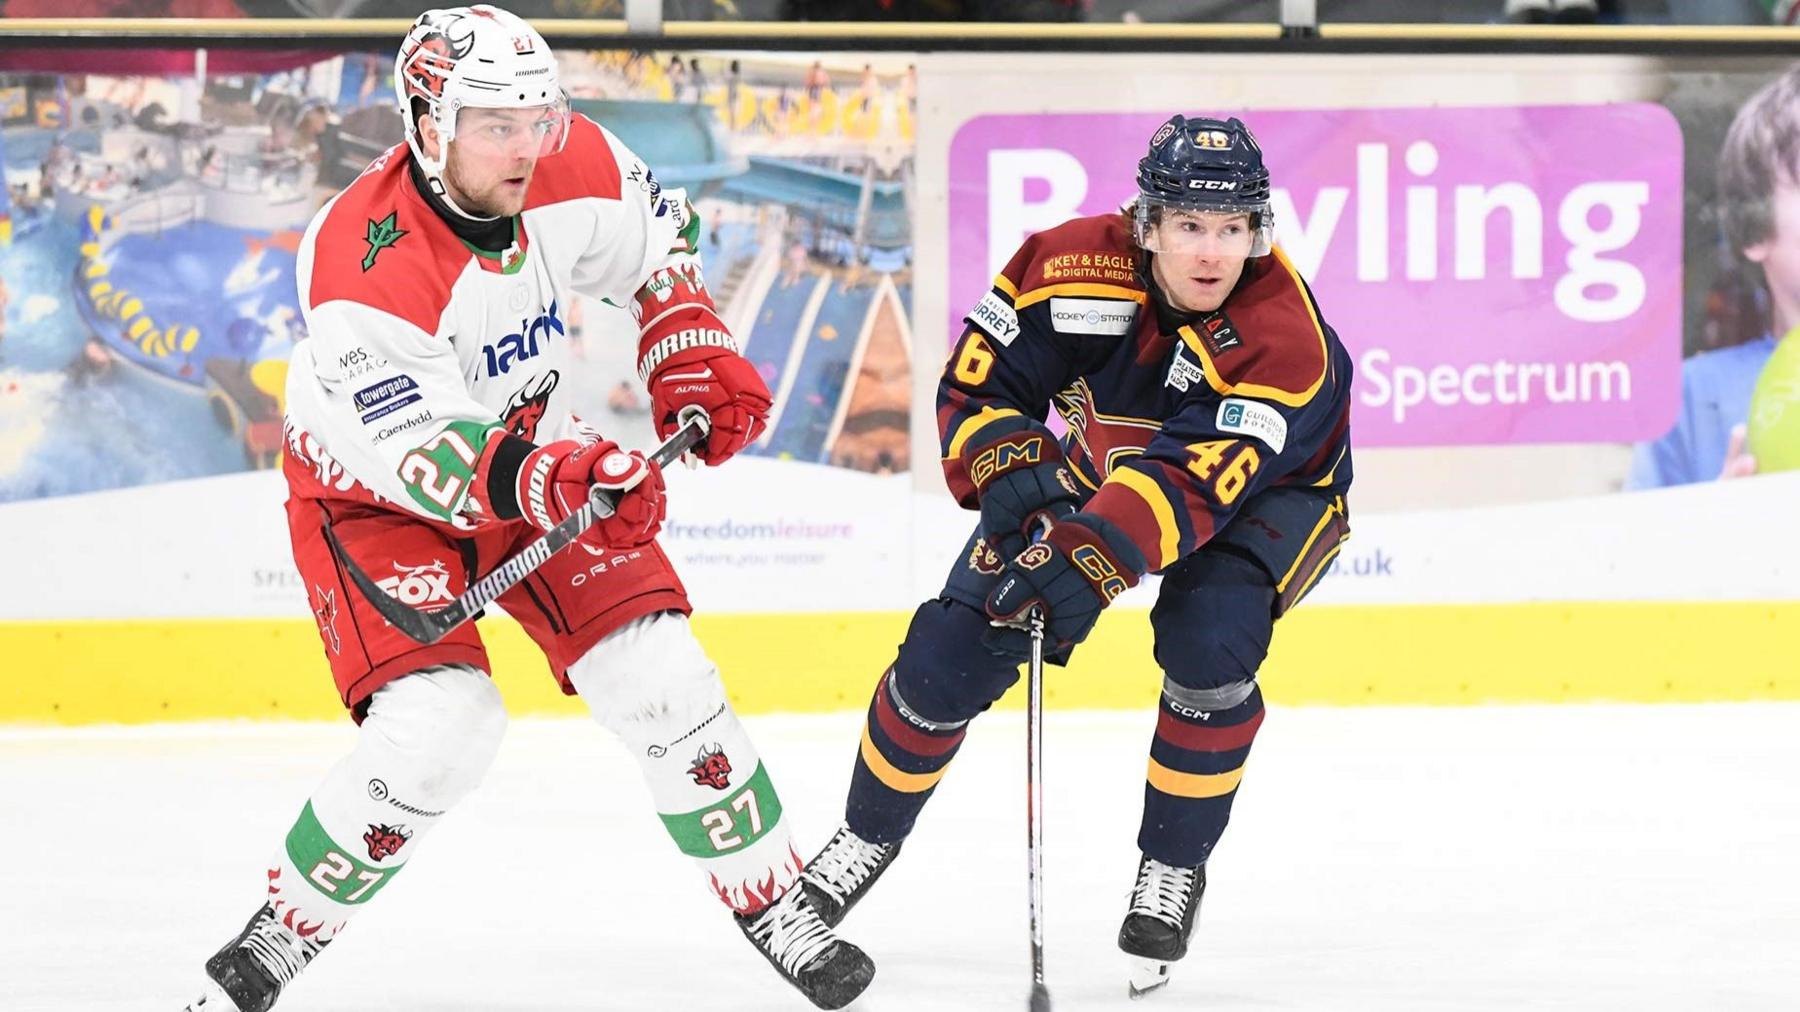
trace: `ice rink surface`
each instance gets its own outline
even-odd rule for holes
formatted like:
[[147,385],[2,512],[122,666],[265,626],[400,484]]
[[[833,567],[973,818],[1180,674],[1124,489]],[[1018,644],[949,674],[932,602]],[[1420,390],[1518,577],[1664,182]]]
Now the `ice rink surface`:
[[[1800,705],[1272,709],[1256,744],[1231,828],[1213,861],[1194,950],[1164,992],[1130,1003],[1114,938],[1136,865],[1135,837],[1151,714],[1051,712],[1047,730],[1048,972],[1057,1010],[1681,1010],[1800,1010]],[[773,974],[664,834],[628,756],[585,720],[517,720],[485,785],[437,829],[400,877],[291,988],[279,1012],[549,1012],[553,1010],[800,1010],[811,1008]],[[0,731],[0,1010],[175,1011],[197,992],[201,964],[259,906],[263,867],[313,786],[355,735],[350,723]],[[880,965],[863,1012],[1024,1010],[1028,993],[1021,716],[1002,712],[982,718],[892,871],[844,926]],[[838,822],[861,714],[749,719],[808,855]]]

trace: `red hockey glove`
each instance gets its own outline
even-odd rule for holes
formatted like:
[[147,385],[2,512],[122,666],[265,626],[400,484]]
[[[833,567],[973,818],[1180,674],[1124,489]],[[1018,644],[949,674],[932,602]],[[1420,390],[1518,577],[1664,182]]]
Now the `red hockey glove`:
[[627,452],[610,440],[601,439],[593,442],[560,441],[532,450],[520,468],[516,493],[523,517],[535,526],[548,530],[579,510],[588,500],[590,487],[603,488],[617,497],[613,513],[594,524],[579,540],[594,547],[630,548],[642,546],[655,538],[665,514],[664,481],[659,466],[635,451]]
[[694,452],[709,465],[719,465],[759,437],[763,432],[772,401],[768,387],[755,367],[739,354],[727,348],[701,346],[679,351],[657,365],[647,379],[658,436],[666,440],[676,429],[681,408],[692,405],[701,408],[710,416],[711,428],[706,442]]

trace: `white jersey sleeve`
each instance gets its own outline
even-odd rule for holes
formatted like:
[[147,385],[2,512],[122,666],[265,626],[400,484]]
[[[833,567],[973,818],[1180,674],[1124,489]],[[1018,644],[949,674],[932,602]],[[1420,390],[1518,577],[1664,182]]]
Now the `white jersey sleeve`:
[[592,127],[605,150],[597,155],[611,160],[618,170],[618,205],[605,218],[605,227],[596,229],[576,265],[573,282],[581,293],[624,307],[660,270],[687,267],[697,274],[700,266],[697,245],[699,224],[682,189],[664,190],[651,169],[611,132],[592,124],[584,124]]
[[640,328],[639,379],[646,379],[668,355],[686,348],[713,344],[737,352],[739,347],[723,323],[704,282],[699,247],[701,221],[682,189],[664,189],[651,168],[608,130],[583,120],[580,128],[592,130],[595,150],[591,157],[609,160],[617,172],[618,201],[579,257],[574,274],[575,287],[582,293],[632,311]]

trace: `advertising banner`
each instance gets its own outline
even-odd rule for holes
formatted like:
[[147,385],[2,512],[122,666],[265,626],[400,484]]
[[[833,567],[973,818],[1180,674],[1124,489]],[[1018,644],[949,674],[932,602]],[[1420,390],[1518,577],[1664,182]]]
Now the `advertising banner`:
[[[1273,173],[1276,236],[1352,354],[1356,482],[1347,497],[1351,538],[1280,634],[1270,672],[1309,670],[1307,698],[1333,702],[1564,698],[1652,698],[1791,693],[1761,671],[1800,614],[1787,509],[1800,465],[1800,337],[1800,238],[1792,234],[1800,73],[1778,61],[1709,69],[1633,58],[1240,57],[570,52],[560,55],[576,109],[606,125],[698,208],[705,275],[727,322],[775,395],[767,435],[724,469],[672,470],[663,545],[677,565],[723,667],[757,672],[783,705],[856,705],[846,673],[880,671],[918,601],[935,596],[976,518],[949,500],[938,472],[933,396],[948,346],[1002,262],[1030,232],[1126,205],[1147,138],[1170,113],[1238,115],[1256,131]],[[0,641],[33,666],[58,670],[67,644],[96,628],[93,670],[130,667],[144,641],[200,651],[220,636],[285,636],[280,676],[313,685],[319,649],[281,515],[285,362],[307,333],[294,288],[295,250],[313,212],[401,137],[384,54],[345,53],[269,72],[206,75],[0,74],[0,566]],[[654,443],[628,314],[582,299],[560,319],[580,359],[570,383],[584,419],[627,446]],[[1154,575],[1122,597],[1081,662],[1148,672]],[[148,664],[192,689],[196,713],[236,713],[190,656],[166,645]],[[1650,677],[1682,656],[1666,639],[1722,647],[1722,683]],[[1540,689],[1516,689],[1505,650],[1469,650],[1483,635],[1542,645]],[[1397,683],[1390,643],[1378,627],[1415,644]],[[97,688],[83,713],[127,720]]]
[[[1360,447],[1630,441],[1655,437],[1673,423],[1679,400],[1680,286],[1682,213],[1682,137],[1674,118],[1660,105],[1635,103],[1590,106],[1243,111],[1276,175],[1272,204],[1279,241],[1356,359],[1354,430]],[[1024,237],[1075,216],[1113,212],[1133,198],[1137,160],[1166,113],[989,115],[961,124],[950,145],[950,301],[953,318],[974,304]]]
[[[296,251],[317,208],[403,138],[386,54],[344,53],[263,73],[191,75],[0,74],[0,152],[7,184],[0,214],[0,517],[6,543],[50,518],[149,512],[173,541],[197,543],[259,530],[277,537],[197,555],[177,595],[20,595],[10,615],[281,614],[301,603],[287,564],[277,474],[284,450],[283,411],[288,356],[308,335],[295,284]],[[697,240],[709,288],[740,344],[776,396],[767,433],[732,469],[694,477],[707,522],[671,524],[664,538],[699,600],[726,605],[726,594],[761,608],[884,607],[910,577],[891,547],[905,538],[905,501],[888,491],[908,469],[913,238],[906,196],[912,177],[913,74],[902,56],[653,53],[559,53],[561,76],[576,110],[608,127],[653,168],[660,186],[684,189],[702,220]],[[648,399],[635,375],[636,323],[623,309],[579,297],[555,321],[574,346],[580,369],[533,382],[567,384],[585,421],[625,446],[654,445]],[[21,540],[8,554],[13,567],[47,572],[54,563],[42,541]],[[77,496],[81,505],[28,509],[27,505]],[[102,524],[88,540],[104,547],[115,533]],[[215,514],[248,512],[254,521],[222,523]],[[853,572],[864,592],[845,590]]]

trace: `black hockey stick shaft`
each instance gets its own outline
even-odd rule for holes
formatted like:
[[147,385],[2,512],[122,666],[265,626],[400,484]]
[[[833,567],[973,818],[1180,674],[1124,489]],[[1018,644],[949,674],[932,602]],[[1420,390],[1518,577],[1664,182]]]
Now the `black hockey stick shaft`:
[[[328,524],[325,528],[326,538],[351,579],[374,608],[397,629],[415,641],[426,645],[440,640],[527,577],[552,556],[574,542],[599,520],[611,515],[617,498],[597,487],[590,490],[590,500],[576,512],[477,581],[446,606],[429,611],[412,608],[385,593],[345,550]],[[698,412],[684,417],[682,426],[650,456],[659,466],[666,466],[700,443],[708,431],[707,415]]]

